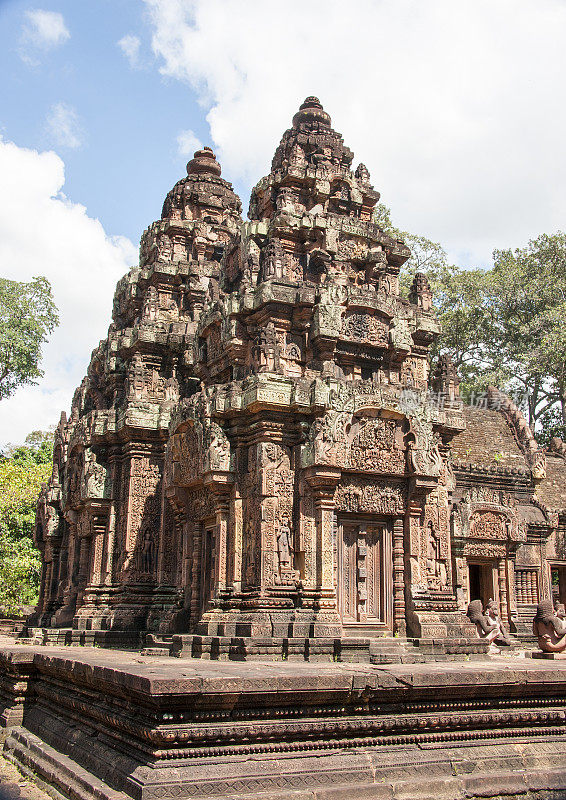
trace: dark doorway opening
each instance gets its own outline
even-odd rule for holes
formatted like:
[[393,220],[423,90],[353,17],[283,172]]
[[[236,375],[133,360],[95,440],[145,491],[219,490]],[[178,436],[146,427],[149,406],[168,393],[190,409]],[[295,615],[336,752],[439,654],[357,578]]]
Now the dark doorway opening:
[[494,576],[494,568],[492,563],[473,563],[468,563],[469,597],[470,602],[474,600],[480,599],[484,607],[487,605],[490,599],[498,599],[495,597]]
[[559,603],[566,604],[566,566],[554,565],[551,568],[551,577],[552,597],[554,604]]
[[481,566],[478,564],[470,564],[468,568],[469,574],[469,588],[470,594],[469,598],[470,602],[477,599],[482,599],[481,594]]

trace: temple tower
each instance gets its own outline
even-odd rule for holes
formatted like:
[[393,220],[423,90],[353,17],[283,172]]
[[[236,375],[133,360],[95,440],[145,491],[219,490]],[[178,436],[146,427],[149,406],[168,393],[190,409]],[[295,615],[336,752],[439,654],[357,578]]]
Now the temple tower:
[[400,294],[399,273],[410,252],[403,242],[387,235],[374,220],[378,194],[363,163],[353,169],[353,156],[316,97],[308,97],[301,106],[275,152],[270,173],[253,188],[248,221],[241,220],[240,203],[209,148],[197,152],[164,204],[162,218],[142,235],[139,264],[118,284],[110,333],[93,354],[88,374],[75,397],[70,420],[63,419],[57,431],[54,476],[42,497],[36,538],[49,554],[37,618],[42,624],[185,633],[234,641],[249,637],[265,643],[295,639],[325,642],[390,634],[446,637],[463,631],[456,604],[448,516],[453,480],[447,461],[449,439],[463,427],[460,401],[452,389],[448,402],[432,403],[429,394],[429,348],[438,332],[426,276],[416,275],[407,299]]
[[53,477],[40,498],[36,539],[49,555],[49,578],[44,581],[35,620],[42,625],[137,630],[158,624],[166,608],[177,607],[179,590],[170,566],[177,563],[176,554],[159,552],[160,529],[173,524],[172,511],[163,499],[164,452],[172,412],[181,398],[194,392],[200,384],[194,369],[194,335],[202,309],[219,297],[220,263],[224,247],[239,232],[241,204],[230,184],[220,177],[221,170],[210,148],[203,148],[187,165],[187,175],[166,195],[161,218],[142,234],[139,263],[117,285],[109,334],[93,352],[87,375],[74,396],[70,420],[63,415],[55,436]]
[[166,490],[183,529],[186,596],[185,609],[190,629],[206,635],[247,636],[331,637],[399,633],[448,635],[442,613],[454,612],[448,518],[450,478],[445,459],[447,441],[461,426],[457,405],[440,409],[428,400],[428,348],[438,332],[426,277],[416,276],[408,301],[399,294],[399,270],[410,254],[405,244],[386,235],[372,219],[379,196],[363,163],[352,169],[353,153],[346,147],[317,98],[308,97],[302,105],[276,151],[270,172],[252,191],[249,216],[238,237],[225,250],[221,266],[221,296],[202,313],[195,336],[195,369],[204,387],[178,408],[170,428]]

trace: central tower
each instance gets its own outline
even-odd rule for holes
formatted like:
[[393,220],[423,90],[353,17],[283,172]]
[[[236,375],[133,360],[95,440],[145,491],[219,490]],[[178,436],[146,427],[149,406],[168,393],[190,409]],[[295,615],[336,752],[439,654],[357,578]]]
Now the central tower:
[[275,152],[270,173],[252,190],[248,222],[241,219],[241,204],[210,149],[199,150],[187,166],[187,175],[167,194],[161,218],[142,235],[140,262],[118,283],[109,335],[94,352],[87,375],[74,397],[70,419],[63,416],[55,437],[53,476],[40,497],[35,538],[45,554],[41,594],[35,620],[46,627],[103,628],[133,634],[149,630],[193,635],[192,649],[221,647],[238,658],[248,646],[261,653],[336,653],[337,643],[390,634],[444,638],[464,633],[456,602],[449,529],[450,499],[454,482],[448,463],[448,442],[464,426],[460,405],[442,362],[435,384],[443,403],[429,401],[429,348],[438,332],[426,277],[417,273],[407,298],[400,296],[398,272],[411,253],[402,242],[386,234],[374,220],[378,194],[363,163],[353,169],[353,156],[316,97],[306,98]]
[[[252,190],[249,219],[223,252],[218,297],[210,298],[202,313],[195,336],[194,369],[202,388],[179,405],[171,424],[166,456],[165,491],[183,533],[184,606],[189,629],[203,635],[314,638],[385,634],[447,635],[441,612],[455,612],[448,527],[450,476],[445,459],[447,441],[461,426],[458,408],[432,406],[427,400],[429,347],[438,332],[427,279],[417,274],[408,300],[399,295],[399,270],[411,254],[403,242],[386,235],[372,218],[379,196],[363,163],[352,169],[353,156],[316,97],[308,97],[300,107],[274,155],[271,172]],[[174,547],[163,530],[162,551]]]

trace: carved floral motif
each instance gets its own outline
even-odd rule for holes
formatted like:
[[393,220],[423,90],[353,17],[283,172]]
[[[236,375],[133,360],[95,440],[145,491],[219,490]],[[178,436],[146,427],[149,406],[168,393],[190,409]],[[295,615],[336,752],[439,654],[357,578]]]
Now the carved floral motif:
[[374,345],[379,344],[386,344],[388,336],[388,326],[385,322],[378,318],[369,314],[357,313],[346,314],[343,320],[342,327],[342,334],[345,338],[362,343],[366,343]]

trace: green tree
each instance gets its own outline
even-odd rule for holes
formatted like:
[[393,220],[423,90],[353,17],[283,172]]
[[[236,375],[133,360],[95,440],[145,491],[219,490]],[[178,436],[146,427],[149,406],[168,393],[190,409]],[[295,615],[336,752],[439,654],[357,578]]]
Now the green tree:
[[551,429],[563,436],[566,429],[566,234],[559,232],[552,235],[544,234],[531,241],[523,248],[495,251],[489,299],[496,322],[496,344],[502,364],[507,365],[510,373],[509,384],[524,393],[529,424],[544,438],[549,436]]
[[450,265],[442,246],[423,237],[402,231],[392,224],[389,209],[381,204],[376,208],[375,221],[390,235],[403,239],[413,253],[402,269],[400,279],[402,293],[406,294],[416,271],[425,272],[431,285],[435,305],[443,333],[433,349],[433,356],[441,352],[449,353],[460,373],[462,393],[465,399],[493,384],[515,395],[527,416],[528,422],[543,444],[556,434],[566,438],[566,233],[543,234],[522,248],[495,251],[493,267],[484,269],[463,269]]
[[0,278],[0,399],[10,396],[18,386],[36,382],[43,374],[40,365],[42,346],[58,323],[58,316],[49,281],[44,277],[36,277],[27,283]]
[[489,383],[499,383],[499,366],[493,362],[493,350],[490,345],[492,313],[486,302],[487,272],[481,269],[469,270],[463,269],[449,263],[446,252],[440,244],[432,241],[426,237],[401,230],[393,225],[389,209],[384,204],[377,204],[374,220],[389,235],[403,240],[411,251],[411,256],[401,269],[400,278],[400,289],[403,296],[407,297],[415,272],[422,272],[427,275],[433,295],[433,301],[442,329],[442,335],[432,348],[433,360],[441,353],[448,353],[458,369],[461,380],[460,391],[467,399],[474,393],[485,391]]
[[7,448],[0,462],[0,610],[8,614],[16,613],[22,606],[34,605],[37,601],[41,567],[40,555],[33,541],[36,503],[42,483],[46,481],[51,471],[51,457],[53,438],[53,432],[35,431],[27,437],[24,445]]

